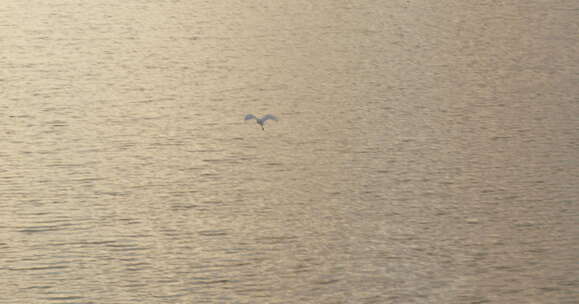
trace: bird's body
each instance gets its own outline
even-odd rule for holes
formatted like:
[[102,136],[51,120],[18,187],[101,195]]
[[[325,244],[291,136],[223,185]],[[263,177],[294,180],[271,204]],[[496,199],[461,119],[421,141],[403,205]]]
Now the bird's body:
[[278,121],[277,117],[273,116],[275,115],[268,114],[263,116],[264,117],[259,118],[252,114],[247,114],[244,120],[246,121],[248,120],[255,119],[258,125],[259,124],[261,127],[263,131],[264,129],[264,124],[267,120],[271,120]]

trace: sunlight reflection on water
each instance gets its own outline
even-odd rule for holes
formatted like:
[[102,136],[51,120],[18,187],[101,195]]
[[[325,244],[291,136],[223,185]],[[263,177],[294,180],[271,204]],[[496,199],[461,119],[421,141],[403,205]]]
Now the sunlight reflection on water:
[[[29,4],[10,0],[0,11],[0,66],[1,129],[4,134],[0,173],[0,275],[5,279],[0,291],[7,303],[465,303],[498,302],[572,303],[577,285],[577,240],[573,232],[577,218],[578,113],[576,16],[573,1],[472,4],[452,1],[332,2],[259,3],[188,1],[153,2],[100,0],[82,4],[68,1]],[[245,113],[274,114],[281,120],[262,129],[243,120]]]

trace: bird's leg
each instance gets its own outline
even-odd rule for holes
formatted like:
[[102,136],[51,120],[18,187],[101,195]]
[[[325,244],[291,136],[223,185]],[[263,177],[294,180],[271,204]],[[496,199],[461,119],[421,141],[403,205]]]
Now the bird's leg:
[[264,126],[262,125],[260,125],[263,131],[264,131]]

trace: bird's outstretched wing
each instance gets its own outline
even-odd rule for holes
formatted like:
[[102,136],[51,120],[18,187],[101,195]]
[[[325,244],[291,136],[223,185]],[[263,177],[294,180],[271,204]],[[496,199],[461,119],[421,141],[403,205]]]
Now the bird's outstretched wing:
[[252,114],[247,114],[244,119],[246,121],[252,119],[257,119],[256,116],[255,116]]
[[264,122],[270,119],[276,121],[278,121],[278,118],[273,115],[269,114],[266,115],[261,118],[262,122]]

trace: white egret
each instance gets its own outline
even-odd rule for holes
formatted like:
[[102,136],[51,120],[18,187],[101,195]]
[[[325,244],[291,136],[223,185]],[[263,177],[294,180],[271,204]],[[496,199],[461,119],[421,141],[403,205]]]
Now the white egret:
[[255,119],[258,125],[259,124],[261,127],[263,131],[264,129],[264,124],[266,121],[272,119],[270,120],[278,121],[278,118],[273,115],[269,114],[265,115],[261,118],[258,118],[252,114],[247,114],[244,119],[245,121],[253,119]]

